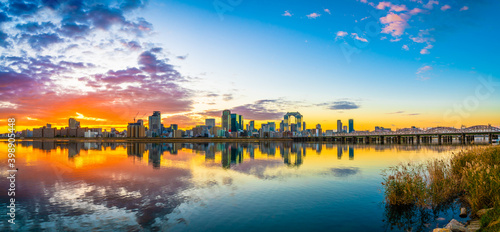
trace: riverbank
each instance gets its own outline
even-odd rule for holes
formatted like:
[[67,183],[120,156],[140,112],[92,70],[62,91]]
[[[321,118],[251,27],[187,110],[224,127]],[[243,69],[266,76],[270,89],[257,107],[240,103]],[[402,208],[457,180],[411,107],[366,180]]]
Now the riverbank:
[[[397,206],[415,206],[423,208],[438,208],[457,200],[461,203],[462,207],[466,207],[470,218],[469,224],[473,221],[480,221],[481,231],[500,231],[500,147],[494,146],[483,148],[477,147],[454,154],[448,159],[436,159],[423,163],[408,163],[391,167],[383,172],[384,178],[383,184],[386,205]],[[484,213],[485,209],[491,209]]]
[[[152,142],[159,143],[157,142],[166,143],[207,143],[230,142],[234,143],[245,142],[272,142],[276,141],[283,142],[294,141],[290,138],[115,138],[111,138],[107,137],[103,138],[95,138],[73,137],[60,137],[58,138],[16,138],[16,140],[21,141],[61,141],[84,142]],[[9,138],[2,138],[1,139],[6,140]]]

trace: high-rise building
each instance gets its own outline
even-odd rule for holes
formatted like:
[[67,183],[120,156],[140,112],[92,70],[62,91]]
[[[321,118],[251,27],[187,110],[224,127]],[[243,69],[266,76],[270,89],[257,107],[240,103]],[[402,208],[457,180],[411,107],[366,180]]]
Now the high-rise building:
[[209,127],[209,129],[215,127],[215,119],[209,118],[211,119],[205,119],[205,125]]
[[149,116],[149,129],[152,133],[153,137],[155,137],[161,134],[161,115],[160,111],[154,111],[152,116]]
[[303,122],[303,125],[302,130],[305,131],[306,129],[306,122]]
[[354,125],[353,120],[354,119],[349,119],[349,133],[350,133],[354,132],[353,123]]
[[253,120],[252,119],[249,123],[249,131],[250,133],[254,131],[255,127],[255,124]]
[[171,124],[170,127],[171,130],[174,131],[178,130],[178,125],[176,124]]
[[338,133],[342,132],[342,128],[343,129],[341,120],[337,120],[337,131]]
[[231,114],[230,117],[230,131],[233,132],[237,132],[239,130],[243,130],[243,116],[241,115],[235,114]]
[[146,137],[145,136],[145,129],[144,125],[140,125],[142,124],[138,122],[136,123],[129,123],[127,127],[127,137],[134,138]]
[[230,110],[224,110],[221,117],[221,121],[222,125],[221,125],[223,130],[227,131],[231,130],[231,114]]
[[76,120],[73,118],[69,118],[69,122],[68,122],[70,130],[71,129],[78,129],[76,128],[80,127],[80,123]]
[[347,132],[347,126],[343,126],[343,132]]

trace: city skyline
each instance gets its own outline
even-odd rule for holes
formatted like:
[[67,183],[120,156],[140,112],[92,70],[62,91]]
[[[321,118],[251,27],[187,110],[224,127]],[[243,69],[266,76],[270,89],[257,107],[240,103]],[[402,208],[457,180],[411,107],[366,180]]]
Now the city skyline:
[[[453,126],[500,125],[500,79],[495,57],[500,51],[499,44],[481,42],[486,38],[496,37],[500,30],[493,15],[500,4],[495,1],[470,2],[418,1],[381,1],[354,0],[339,2],[285,2],[165,1],[105,1],[100,4],[92,2],[52,2],[48,3],[0,2],[0,52],[0,121],[6,123],[6,118],[15,117],[18,130],[42,126],[48,123],[55,127],[65,127],[68,118],[73,118],[90,127],[125,129],[134,118],[149,123],[150,112],[160,111],[163,125],[178,124],[183,130],[203,123],[208,118],[215,118],[218,125],[223,109],[244,116],[244,120],[254,120],[257,128],[263,123],[274,122],[277,126],[286,112],[301,112],[310,126],[321,124],[323,128],[337,129],[337,118],[346,126],[351,118],[356,120],[355,129],[371,130],[376,126],[391,128]],[[2,134],[8,131],[2,124]]]

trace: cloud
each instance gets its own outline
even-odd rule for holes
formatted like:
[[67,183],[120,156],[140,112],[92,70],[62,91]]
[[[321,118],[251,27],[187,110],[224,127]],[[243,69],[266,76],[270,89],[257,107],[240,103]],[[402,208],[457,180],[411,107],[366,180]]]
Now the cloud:
[[445,11],[451,8],[451,6],[447,5],[445,5],[440,8],[442,9],[440,10]]
[[251,104],[247,104],[235,107],[230,109],[232,113],[236,113],[242,115],[247,119],[258,120],[281,120],[285,114],[284,108],[288,108],[293,103],[285,101],[278,99],[265,99],[263,100],[259,100]]
[[469,10],[469,7],[468,6],[464,6],[459,10],[461,11],[465,11]]
[[351,33],[351,35],[354,39],[364,42],[368,42],[368,40],[364,38],[359,37],[357,33]]
[[321,16],[321,14],[314,13],[310,13],[312,14],[306,15],[309,19],[313,19],[317,18]]
[[234,99],[233,94],[224,94],[222,95],[223,97],[224,102],[225,101],[229,101]]
[[92,1],[33,1],[38,4],[18,2],[10,4],[0,12],[0,23],[7,22],[13,25],[0,33],[0,46],[4,47],[0,56],[0,100],[19,107],[13,110],[0,109],[0,115],[38,118],[39,122],[49,121],[55,123],[67,124],[67,120],[62,118],[74,116],[76,112],[94,123],[99,123],[119,125],[131,120],[138,110],[150,112],[157,110],[166,113],[190,112],[193,106],[193,92],[179,83],[188,81],[170,63],[166,53],[149,38],[153,26],[142,18],[137,18],[127,13],[144,7],[145,1],[122,1],[122,4],[112,4],[106,5]]
[[324,9],[324,13],[325,12],[329,14],[331,14],[330,10],[328,9]]
[[433,9],[433,5],[439,5],[439,2],[434,0],[429,0],[428,3],[423,6],[423,7],[431,10]]
[[324,106],[328,109],[333,110],[347,110],[356,109],[360,108],[360,106],[354,102],[350,101],[333,101],[335,102],[317,104],[317,106]]
[[428,65],[424,65],[426,66],[423,66],[417,70],[416,74],[420,74],[431,70],[433,69],[433,67]]
[[433,47],[433,45],[429,44],[427,46],[423,48],[420,52],[420,54],[430,54],[429,49],[432,49]]
[[290,17],[293,15],[287,10],[281,15],[284,16]]
[[189,54],[187,54],[183,56],[176,56],[177,59],[183,60],[187,59],[187,58]]
[[395,5],[390,2],[379,2],[379,3],[375,8],[380,10],[384,10],[385,8],[389,8],[390,11],[395,11],[397,12],[406,11],[408,10],[406,6],[404,5]]
[[409,114],[406,115],[410,116],[416,116],[421,114],[419,113],[413,113]]
[[408,21],[409,16],[403,13],[399,15],[391,12],[385,16],[380,18],[380,22],[386,26],[382,29],[382,33],[389,34],[390,34],[394,37],[398,37],[402,35],[404,31],[408,26],[407,19]]
[[410,15],[414,15],[425,12],[425,11],[419,8],[415,8],[410,11],[409,12]]
[[338,38],[342,38],[346,36],[347,34],[348,36],[348,33],[344,31],[338,31],[336,34],[336,41]]
[[401,114],[405,112],[406,111],[395,111],[397,112],[386,113],[389,114]]
[[403,44],[402,49],[408,51],[409,49],[410,48],[406,45],[404,45]]

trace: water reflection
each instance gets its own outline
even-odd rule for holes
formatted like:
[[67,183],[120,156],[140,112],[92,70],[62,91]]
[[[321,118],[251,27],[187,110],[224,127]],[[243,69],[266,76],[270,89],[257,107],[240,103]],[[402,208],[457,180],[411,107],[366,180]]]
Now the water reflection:
[[[128,231],[147,230],[191,231],[204,230],[231,231],[251,230],[330,230],[335,227],[339,231],[385,231],[387,226],[399,223],[400,219],[389,215],[400,215],[387,210],[379,204],[384,199],[380,189],[380,170],[401,161],[418,160],[424,161],[429,158],[447,154],[462,147],[451,146],[371,145],[325,144],[280,142],[242,143],[126,143],[47,141],[23,141],[18,144],[17,162],[20,170],[18,180],[19,186],[16,201],[20,201],[17,225],[11,226],[3,219],[3,229],[40,230],[124,230]],[[410,226],[416,228],[424,224],[435,223],[433,218],[422,223],[414,223]],[[2,194],[0,207],[5,209],[8,198]],[[6,189],[7,183],[4,177],[0,182],[2,188]],[[358,223],[352,220],[362,218],[366,223]],[[6,149],[7,144],[1,143],[0,149]],[[7,168],[2,167],[1,171],[5,173]]]

